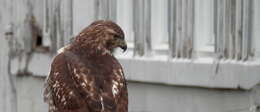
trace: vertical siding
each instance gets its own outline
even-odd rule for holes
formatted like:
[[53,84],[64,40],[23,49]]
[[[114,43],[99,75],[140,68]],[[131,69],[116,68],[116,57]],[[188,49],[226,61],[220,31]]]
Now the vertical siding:
[[187,39],[185,41],[185,48],[186,58],[191,58],[192,56],[193,49],[194,45],[193,46],[194,42],[194,31],[195,19],[194,15],[195,17],[195,4],[194,0],[188,0],[187,3],[187,14],[186,19],[187,17],[186,25],[187,33],[186,31],[187,37],[186,37]]
[[151,14],[150,10],[151,6],[151,1],[149,0],[134,0],[133,2],[134,6],[133,10],[134,16],[134,53],[135,56],[141,56],[150,55],[151,53],[152,46],[151,45],[151,27],[150,29],[151,23]]
[[[157,51],[154,54],[166,55],[167,54],[168,46],[168,25],[167,27],[168,23],[168,8],[167,4],[168,0],[150,0],[151,2],[151,37],[152,45],[151,43],[153,50]],[[165,52],[160,52],[160,50],[165,50]],[[159,37],[161,38],[158,38]]]
[[117,0],[96,0],[95,3],[95,10],[94,8],[95,13],[95,17],[97,20],[102,19],[110,20],[115,21],[116,21],[116,16],[117,12],[116,14],[117,2],[116,4]]
[[143,8],[144,14],[143,21],[142,21],[144,24],[144,43],[142,43],[146,46],[144,46],[146,53],[145,51],[145,55],[149,56],[150,55],[151,55],[152,48],[151,37],[151,0],[144,0],[144,10]]
[[16,112],[16,93],[14,85],[14,81],[13,77],[9,74],[8,70],[10,66],[9,65],[9,59],[10,61],[9,54],[9,50],[8,43],[7,39],[11,39],[5,36],[9,35],[10,38],[11,30],[11,22],[12,12],[5,12],[5,9],[10,10],[12,6],[12,2],[14,1],[5,0],[1,0],[0,3],[0,26],[3,26],[1,27],[0,28],[0,43],[1,47],[0,54],[0,95],[1,99],[0,104],[0,111],[3,112]]
[[217,10],[215,15],[217,19],[215,25],[217,25],[216,32],[216,51],[220,58],[228,59],[247,60],[251,57],[253,56],[252,45],[252,14],[253,11],[252,6],[252,0],[224,0],[226,1],[219,0],[221,1],[217,1],[216,7],[216,11]]
[[129,43],[128,46],[130,47],[128,48],[134,47],[130,45],[129,44],[134,44],[133,43],[133,1],[131,0],[118,0],[117,3],[117,22],[122,28],[124,30],[125,36],[126,41]]
[[224,1],[220,0],[218,0],[216,4],[217,7],[216,11],[217,9],[216,14],[217,12],[216,17],[217,15],[216,19],[217,17],[216,24],[217,26],[216,31],[217,29],[216,34],[216,53],[218,54],[219,58],[223,57],[224,56],[223,51],[224,53],[224,46],[223,48],[224,43],[223,45],[224,41],[223,40],[225,28],[224,25],[224,11],[225,13],[224,8],[225,8],[224,4]]
[[252,37],[251,33],[252,27],[252,13],[251,15],[252,11],[252,0],[243,0],[243,19],[242,23],[243,27],[243,33],[242,31],[243,41],[242,39],[243,43],[242,54],[242,58],[243,60],[247,60],[251,54],[252,53],[251,50],[251,43]]
[[256,58],[259,58],[260,56],[260,43],[259,45],[260,39],[259,37],[260,33],[260,20],[259,22],[260,16],[260,1],[258,0],[254,0],[253,3],[253,35],[254,39],[253,42],[255,43],[251,43],[255,46],[254,47],[256,55]]
[[169,26],[170,31],[169,41],[170,39],[170,55],[179,58],[191,58],[193,45],[194,29],[194,1],[192,0],[176,0],[174,1],[169,1],[169,24],[174,26]]
[[[56,1],[48,0],[0,0],[0,25],[3,27],[0,27],[0,43],[1,47],[0,54],[0,96],[2,99],[0,103],[0,112],[16,112],[16,92],[15,85],[14,76],[11,75],[11,67],[18,67],[19,69],[14,73],[28,73],[28,65],[33,53],[35,53],[35,51],[40,52],[47,56],[56,53],[57,48],[58,48],[69,42],[69,41],[72,36],[73,25],[72,22],[73,13],[72,8],[73,4],[72,0],[54,0]],[[36,43],[39,38],[43,39],[42,45],[37,45]],[[20,60],[15,63],[11,66],[11,62],[13,59]],[[49,48],[48,53],[44,54],[47,51],[42,52],[44,48]]]
[[143,34],[143,28],[144,30],[142,23],[142,18],[140,18],[144,15],[143,12],[142,7],[143,9],[143,0],[134,0],[133,3],[134,8],[133,6],[133,8],[134,12],[133,10],[134,17],[133,21],[134,25],[134,55],[142,55],[140,56],[144,55],[144,47],[143,42],[144,44],[144,38],[142,34]]
[[73,0],[73,34],[74,36],[78,34],[80,34],[78,33],[88,25],[92,23],[96,18],[96,16],[97,16],[95,12],[96,5],[95,5],[97,0]]
[[242,0],[237,0],[236,3],[236,16],[235,20],[236,18],[235,23],[235,41],[234,39],[235,43],[235,58],[236,60],[240,60],[242,57],[241,50],[242,52],[241,48],[242,50]]
[[[211,57],[214,52],[214,6],[214,0],[196,0],[195,3],[195,15],[194,35],[194,48],[193,48],[195,52],[194,53],[194,57],[204,56],[208,53]],[[201,53],[198,52],[200,51]]]
[[45,17],[44,22],[44,31],[43,33],[45,37],[44,38],[46,42],[46,43],[51,43],[46,45],[49,45],[51,52],[56,53],[57,49],[61,48],[63,46],[69,42],[72,37],[73,31],[73,19],[72,17],[73,13],[73,9],[72,11],[73,4],[72,0],[54,0],[56,1],[50,0],[46,0],[45,3],[43,11],[38,13],[44,13]]
[[175,57],[176,57],[176,45],[177,47],[176,43],[177,45],[176,38],[176,18],[177,20],[176,15],[177,7],[175,7],[176,5],[176,0],[168,0],[168,22],[169,20],[168,25],[168,29],[169,35],[168,39],[169,49],[169,56],[170,58]]

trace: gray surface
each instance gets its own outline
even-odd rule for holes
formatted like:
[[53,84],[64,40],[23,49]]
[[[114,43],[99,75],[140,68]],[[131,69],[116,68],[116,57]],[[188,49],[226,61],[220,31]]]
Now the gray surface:
[[[232,90],[210,89],[195,88],[185,87],[178,87],[161,85],[147,84],[141,83],[131,82],[128,84],[129,94],[129,102],[130,100],[129,108],[130,112],[254,112],[255,107],[254,103],[257,97],[257,89],[249,91]],[[34,77],[18,77],[17,81],[18,101],[18,112],[47,112],[47,105],[43,103],[42,98],[43,84],[44,78]]]

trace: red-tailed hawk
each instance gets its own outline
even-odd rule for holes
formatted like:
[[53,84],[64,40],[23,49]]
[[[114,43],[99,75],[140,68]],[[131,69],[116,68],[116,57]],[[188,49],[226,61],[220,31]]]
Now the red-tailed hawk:
[[124,50],[128,49],[124,40],[124,34],[121,28],[116,24],[110,21],[99,20],[93,23],[86,28],[76,37],[74,41],[62,50],[54,59],[51,66],[51,70],[49,75],[46,80],[44,94],[44,99],[49,105],[49,112],[128,112],[128,96],[126,82],[122,68],[120,64],[117,60],[112,54],[113,48],[120,47]]

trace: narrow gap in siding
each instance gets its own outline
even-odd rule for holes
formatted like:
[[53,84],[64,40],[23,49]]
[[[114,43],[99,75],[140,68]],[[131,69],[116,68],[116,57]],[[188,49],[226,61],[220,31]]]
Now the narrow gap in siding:
[[36,47],[38,47],[42,46],[42,36],[41,35],[37,35],[36,38]]

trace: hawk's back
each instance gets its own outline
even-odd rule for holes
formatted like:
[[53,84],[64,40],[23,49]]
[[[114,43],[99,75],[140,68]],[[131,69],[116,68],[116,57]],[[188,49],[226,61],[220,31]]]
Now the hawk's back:
[[107,53],[98,53],[95,55],[90,56],[80,50],[71,49],[57,55],[53,61],[50,73],[45,84],[45,89],[44,96],[45,100],[49,105],[49,112],[127,112],[128,99],[127,96],[127,89],[125,80],[122,68],[116,59],[111,54]]

